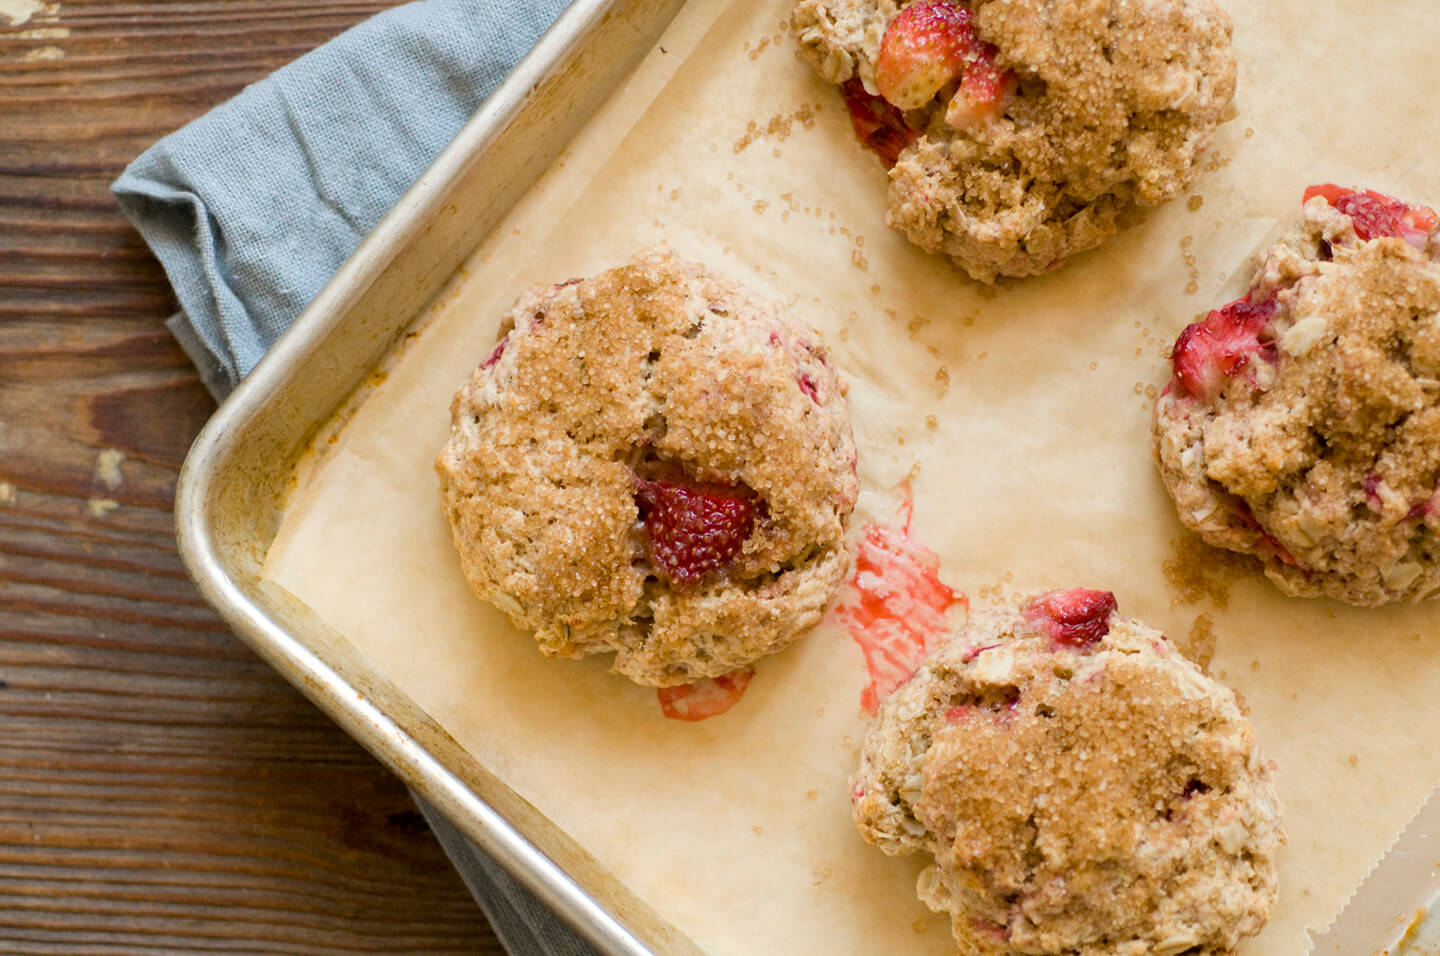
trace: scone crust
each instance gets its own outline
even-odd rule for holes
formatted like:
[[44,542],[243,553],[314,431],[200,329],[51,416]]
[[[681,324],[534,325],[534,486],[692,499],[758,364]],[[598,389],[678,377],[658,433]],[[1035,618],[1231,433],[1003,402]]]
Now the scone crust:
[[[659,248],[593,278],[530,290],[502,323],[503,342],[453,398],[451,438],[436,460],[444,504],[465,575],[476,594],[503,609],[519,628],[532,632],[545,655],[574,657],[614,651],[614,670],[642,684],[668,686],[728,673],[782,648],[818,621],[848,568],[843,536],[858,492],[854,446],[840,381],[816,332],[800,327],[738,284]],[[671,588],[649,563],[635,498],[639,473],[658,468],[679,469],[693,479],[752,488],[764,507],[738,558],[694,587]]]
[[1283,841],[1271,773],[1233,692],[1200,672],[1159,631],[1111,613],[1108,634],[1086,651],[1057,645],[1012,605],[980,610],[885,703],[866,739],[853,787],[855,820],[863,838],[891,854],[927,851],[936,861],[919,879],[920,898],[938,912],[949,912],[961,954],[1065,954],[1069,956],[1224,955],[1263,925],[1277,896],[1275,853]]
[[1157,400],[1153,432],[1160,473],[1175,502],[1180,520],[1212,545],[1258,556],[1271,580],[1290,596],[1326,596],[1362,607],[1416,601],[1440,592],[1440,378],[1440,249],[1434,236],[1423,250],[1393,236],[1360,240],[1349,217],[1316,196],[1304,205],[1302,217],[1261,259],[1254,275],[1251,299],[1275,298],[1279,312],[1264,336],[1274,345],[1276,362],[1255,361],[1211,401],[1197,399],[1172,386]]
[[[944,123],[944,106],[906,117],[924,131],[892,168],[887,222],[927,251],[947,253],[975,279],[991,283],[998,276],[1031,276],[1051,270],[1071,256],[1102,244],[1115,233],[1119,216],[1129,205],[1154,206],[1176,196],[1196,178],[1198,162],[1235,95],[1236,72],[1229,17],[1213,0],[971,0],[978,36],[998,49],[997,66],[1015,71],[1019,92],[1002,117],[960,132]],[[826,81],[838,84],[856,76],[875,94],[875,63],[886,28],[904,5],[887,0],[800,0],[793,21],[803,54]]]

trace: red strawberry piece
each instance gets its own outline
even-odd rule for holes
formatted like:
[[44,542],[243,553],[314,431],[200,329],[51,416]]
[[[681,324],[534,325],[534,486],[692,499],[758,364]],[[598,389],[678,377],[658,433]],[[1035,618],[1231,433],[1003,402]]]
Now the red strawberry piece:
[[1381,478],[1378,473],[1372,472],[1365,477],[1363,485],[1367,503],[1373,511],[1379,513],[1383,508],[1383,502],[1379,493]]
[[887,168],[894,166],[903,150],[917,138],[917,134],[907,126],[902,113],[882,98],[867,92],[859,78],[852,78],[840,87],[845,100],[857,138],[880,157]]
[[1335,209],[1350,218],[1357,237],[1364,241],[1384,237],[1400,238],[1418,248],[1425,249],[1430,235],[1440,223],[1440,217],[1429,207],[1413,205],[1372,190],[1357,191],[1330,184],[1319,184],[1307,188],[1303,197],[1306,202],[1319,195]]
[[980,917],[971,917],[970,922],[974,930],[998,941],[1009,941],[1010,933],[1008,927]]
[[759,505],[752,491],[746,487],[661,478],[653,480],[640,480],[634,497],[642,520],[648,533],[650,556],[656,570],[675,587],[695,586],[706,574],[728,565],[738,554],[753,528]]
[[813,378],[808,373],[800,372],[797,380],[801,391],[817,404],[820,403],[817,386]]
[[[1428,237],[1440,226],[1440,214],[1429,207],[1412,205],[1408,209],[1405,218],[1406,225]],[[1407,241],[1411,241],[1409,236],[1406,235]]]
[[1047,632],[1055,644],[1085,650],[1109,633],[1109,616],[1117,610],[1117,602],[1114,593],[1081,588],[1048,592],[1035,598],[1023,611],[1024,618]]
[[975,31],[970,10],[950,0],[919,0],[904,6],[887,27],[875,63],[875,80],[879,93],[890,103],[903,110],[925,107],[948,84],[974,72],[979,74],[970,81],[968,89],[963,81],[961,96],[968,103],[982,107],[997,104],[1004,90],[1003,74],[993,66],[997,50],[979,39]]
[[1270,362],[1278,361],[1278,350],[1273,341],[1261,341],[1261,335],[1273,319],[1279,307],[1273,298],[1254,304],[1246,297],[1209,312],[1205,318],[1190,325],[1179,336],[1172,350],[1173,382],[1183,394],[1206,400],[1218,395],[1225,382],[1237,375],[1256,354]]
[[947,108],[945,119],[948,125],[958,130],[969,129],[1002,114],[1009,104],[1017,85],[1014,74],[1008,71],[1002,71],[993,63],[993,51],[990,57],[978,60],[967,68],[957,93]]
[[986,645],[973,645],[967,648],[962,652],[961,659],[963,663],[971,663],[983,652],[1000,647],[1001,643],[993,643]]
[[692,683],[656,689],[663,716],[672,719],[694,722],[725,713],[739,701],[754,676],[754,669],[745,669],[711,679],[707,678]]
[[1246,501],[1237,498],[1233,504],[1233,509],[1241,522],[1259,534],[1261,549],[1288,566],[1298,567],[1299,563],[1283,544],[1266,529],[1261,524]]
[[483,361],[481,367],[487,369],[492,367],[497,364],[504,352],[508,344],[509,335],[506,335],[494,348],[487,358]]
[[1325,199],[1327,203],[1333,206],[1337,200],[1353,191],[1334,184],[1314,184],[1305,189],[1302,199],[1302,205],[1316,196],[1320,196]]

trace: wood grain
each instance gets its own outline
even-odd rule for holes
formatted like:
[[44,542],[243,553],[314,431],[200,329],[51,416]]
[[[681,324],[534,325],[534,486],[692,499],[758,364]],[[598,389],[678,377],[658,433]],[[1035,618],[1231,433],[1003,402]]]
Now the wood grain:
[[162,271],[118,211],[107,185],[147,144],[387,4],[362,0],[206,0],[202,2],[90,2],[65,2],[17,27],[0,18],[0,953],[490,953],[501,949],[398,783],[241,645],[197,596],[176,556],[171,511],[178,465],[213,404],[161,323],[176,308]]

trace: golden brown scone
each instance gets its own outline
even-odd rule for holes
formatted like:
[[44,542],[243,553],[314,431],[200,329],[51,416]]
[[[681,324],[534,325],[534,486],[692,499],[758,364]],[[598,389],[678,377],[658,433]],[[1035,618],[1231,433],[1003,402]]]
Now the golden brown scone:
[[1361,606],[1419,600],[1440,591],[1440,508],[1436,508],[1440,469],[1440,252],[1435,213],[1382,196],[1327,186],[1308,190],[1301,220],[1262,256],[1247,297],[1212,312],[1183,331],[1172,353],[1174,377],[1156,404],[1154,431],[1159,468],[1183,522],[1211,544],[1259,556],[1269,577],[1288,595],[1325,596]]
[[853,786],[853,813],[862,837],[890,854],[929,852],[936,862],[919,876],[918,894],[934,911],[950,913],[954,935],[964,956],[1024,954],[1079,956],[1223,956],[1263,927],[1278,893],[1274,855],[1283,841],[1270,766],[1258,753],[1251,725],[1230,690],[1203,674],[1157,631],[1117,614],[1112,593],[1076,589],[1039,595],[1020,607],[1000,606],[980,611],[887,700],[868,733]]
[[892,163],[888,223],[927,251],[946,253],[978,280],[1041,274],[1110,239],[1126,206],[1155,206],[1175,196],[1195,178],[1198,161],[1233,98],[1236,74],[1228,15],[1211,0],[974,0],[963,6],[954,0],[799,0],[793,20],[803,53],[825,80],[843,86],[858,133]]
[[858,492],[854,447],[841,383],[817,334],[794,324],[742,286],[659,249],[593,278],[531,289],[503,321],[501,342],[454,397],[451,438],[435,463],[463,570],[473,590],[535,636],[544,654],[568,657],[615,651],[614,670],[641,684],[669,686],[725,674],[784,647],[819,620],[848,567],[842,539]]

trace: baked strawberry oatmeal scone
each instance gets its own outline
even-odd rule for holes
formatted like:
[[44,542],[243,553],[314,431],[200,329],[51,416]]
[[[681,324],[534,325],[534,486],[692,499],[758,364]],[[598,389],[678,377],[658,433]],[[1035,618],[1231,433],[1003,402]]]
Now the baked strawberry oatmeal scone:
[[856,132],[891,168],[887,223],[927,251],[948,254],[977,281],[1041,274],[1111,238],[1123,209],[1161,204],[1187,187],[1234,94],[1236,73],[1229,16],[1211,0],[896,0],[799,0],[792,20],[803,54],[825,80],[842,88]]
[[1180,520],[1211,544],[1260,557],[1266,574],[1288,595],[1327,596],[1362,607],[1422,599],[1440,591],[1440,263],[1440,221],[1433,210],[1375,193],[1325,185],[1306,190],[1302,217],[1260,260],[1247,295],[1206,315],[1183,331],[1172,349],[1173,378],[1155,405],[1154,434],[1161,475],[1176,503]]
[[1269,763],[1259,754],[1251,725],[1232,691],[1202,673],[1156,630],[1118,615],[1112,593],[1073,588],[978,611],[887,700],[870,728],[852,786],[854,817],[863,839],[894,855],[924,851],[935,860],[919,877],[917,893],[932,910],[948,913],[962,955],[1061,954],[1073,956],[1222,956],[1262,928],[1278,895],[1274,855],[1284,841]]
[[725,674],[786,646],[818,621],[840,585],[848,563],[843,538],[858,492],[855,451],[841,382],[817,333],[799,326],[735,282],[658,249],[592,278],[531,289],[504,319],[500,342],[453,399],[451,437],[435,463],[464,574],[477,595],[499,607],[550,656],[577,657],[614,651],[614,670],[639,683],[664,687]]

